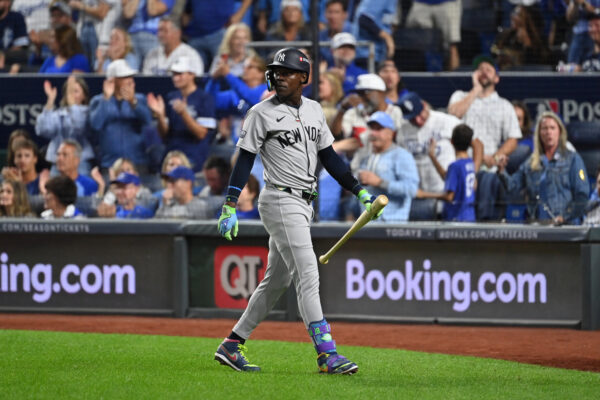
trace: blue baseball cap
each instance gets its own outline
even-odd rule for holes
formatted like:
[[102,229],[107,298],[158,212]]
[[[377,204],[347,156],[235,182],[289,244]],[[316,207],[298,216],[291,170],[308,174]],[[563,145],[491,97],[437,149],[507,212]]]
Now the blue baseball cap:
[[421,113],[423,109],[423,104],[422,100],[418,94],[414,92],[408,92],[399,99],[399,105],[402,111],[404,119],[409,120],[413,119]]
[[385,128],[389,128],[393,131],[397,131],[393,120],[390,115],[382,111],[377,111],[371,115],[368,121],[367,120],[367,125],[371,124],[372,123],[376,123]]
[[141,184],[140,178],[136,175],[129,173],[125,172],[121,172],[115,179],[111,181],[111,184],[129,184],[131,183],[137,186]]
[[190,181],[194,181],[195,176],[193,170],[187,167],[183,166],[178,166],[168,173],[162,175],[165,179],[172,180],[185,179]]

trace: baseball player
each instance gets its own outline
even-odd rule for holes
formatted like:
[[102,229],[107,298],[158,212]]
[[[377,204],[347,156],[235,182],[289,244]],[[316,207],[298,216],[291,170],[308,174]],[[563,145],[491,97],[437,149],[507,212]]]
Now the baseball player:
[[261,219],[270,237],[268,263],[264,278],[250,298],[248,306],[229,336],[222,342],[215,354],[215,360],[237,371],[260,371],[260,367],[249,363],[245,355],[245,342],[256,327],[266,316],[292,281],[295,285],[300,313],[317,352],[317,362],[320,372],[332,374],[352,374],[358,371],[358,365],[338,353],[331,335],[331,328],[323,316],[319,294],[319,280],[317,260],[312,246],[310,227],[313,211],[310,203],[318,196],[315,191],[317,180],[315,173],[318,160],[345,189],[353,192],[369,211],[375,197],[362,188],[332,148],[334,138],[327,125],[320,104],[302,96],[302,88],[309,80],[310,64],[305,54],[294,48],[286,48],[277,52],[266,73],[269,90],[275,90],[276,94],[266,99],[249,110],[244,120],[238,143],[240,153],[231,176],[225,203],[218,224],[218,231],[229,241],[238,234],[238,223],[235,207],[239,195],[247,180],[256,155],[259,151],[264,167],[265,186],[259,196],[258,206]]

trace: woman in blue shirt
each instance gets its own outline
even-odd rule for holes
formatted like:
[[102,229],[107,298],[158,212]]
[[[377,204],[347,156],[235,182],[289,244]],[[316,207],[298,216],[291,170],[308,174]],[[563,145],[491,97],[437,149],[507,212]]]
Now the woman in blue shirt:
[[87,59],[83,54],[82,46],[77,38],[76,31],[70,26],[61,25],[53,30],[50,45],[51,50],[54,55],[46,59],[39,72],[42,73],[60,73],[83,72],[91,72],[89,63]]

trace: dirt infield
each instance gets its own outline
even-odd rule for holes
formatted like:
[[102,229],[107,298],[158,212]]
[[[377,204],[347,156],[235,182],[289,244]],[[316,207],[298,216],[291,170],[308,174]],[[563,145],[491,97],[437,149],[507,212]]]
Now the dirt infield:
[[[487,327],[466,327],[431,325],[410,325],[333,322],[332,327],[335,339],[340,344],[402,349],[429,352],[495,358],[547,366],[600,372],[600,331],[583,331],[564,329]],[[198,337],[224,337],[229,333],[235,321],[223,319],[184,319],[126,316],[86,316],[31,314],[0,314],[0,329],[52,330],[57,331],[115,333],[155,334]],[[308,342],[308,337],[301,322],[276,322],[264,321],[253,334],[252,339],[260,339]]]

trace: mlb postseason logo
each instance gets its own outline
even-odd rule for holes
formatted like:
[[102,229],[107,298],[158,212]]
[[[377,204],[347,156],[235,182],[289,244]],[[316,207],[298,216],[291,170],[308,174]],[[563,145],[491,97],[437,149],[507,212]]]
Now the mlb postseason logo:
[[555,98],[527,98],[523,101],[527,107],[534,123],[536,120],[538,115],[542,114],[543,112],[550,111],[560,115],[560,101]]
[[248,300],[264,276],[267,264],[268,256],[268,249],[263,247],[237,246],[220,246],[215,250],[214,257],[214,275],[215,303],[218,308],[239,309],[244,309],[248,304]]

